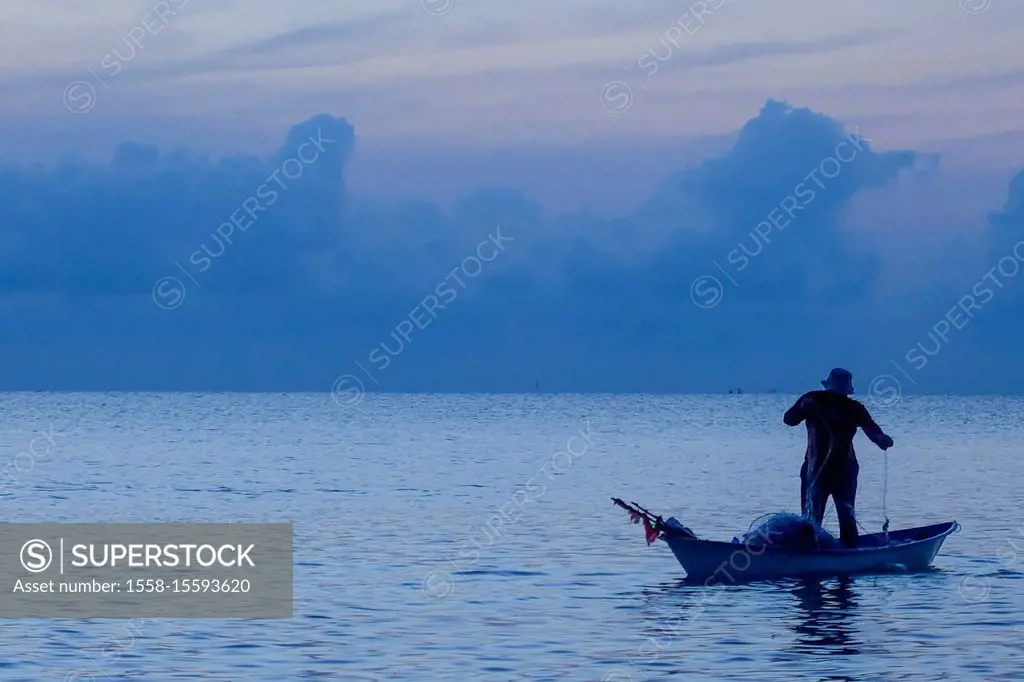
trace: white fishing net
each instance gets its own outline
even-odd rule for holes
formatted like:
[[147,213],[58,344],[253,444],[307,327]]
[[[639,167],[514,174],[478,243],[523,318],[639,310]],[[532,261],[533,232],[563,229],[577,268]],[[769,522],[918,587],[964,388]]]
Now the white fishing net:
[[763,547],[770,547],[774,549],[807,549],[836,547],[840,544],[835,536],[817,524],[811,519],[796,514],[781,512],[783,513],[766,514],[754,520],[741,541],[749,548],[756,549]]

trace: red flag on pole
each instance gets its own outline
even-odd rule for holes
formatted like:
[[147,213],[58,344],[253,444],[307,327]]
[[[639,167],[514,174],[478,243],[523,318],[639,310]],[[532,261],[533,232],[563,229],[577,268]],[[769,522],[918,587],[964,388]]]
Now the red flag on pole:
[[[660,531],[657,527],[658,523],[649,519],[644,523],[646,540],[648,545],[652,544],[660,535]],[[660,521],[659,517],[658,521]]]

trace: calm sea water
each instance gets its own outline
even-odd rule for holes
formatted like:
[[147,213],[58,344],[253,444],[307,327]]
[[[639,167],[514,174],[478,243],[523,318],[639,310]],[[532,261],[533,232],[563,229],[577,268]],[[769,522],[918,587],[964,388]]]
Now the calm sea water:
[[[1024,400],[995,398],[909,398],[874,415],[897,442],[888,457],[887,508],[895,528],[957,519],[964,530],[949,537],[930,573],[815,581],[783,581],[728,587],[712,602],[704,588],[681,584],[682,571],[663,542],[646,547],[642,530],[609,502],[614,494],[680,519],[702,536],[730,540],[762,513],[797,510],[804,431],[781,425],[789,396],[368,396],[360,404],[342,409],[328,395],[4,394],[0,427],[0,458],[8,491],[0,498],[6,522],[291,522],[295,524],[295,617],[287,620],[0,620],[0,680],[52,680],[631,680],[653,679],[1018,680],[1024,665],[1020,636],[1024,622],[1024,522],[1021,491]],[[871,531],[882,525],[883,456],[860,435],[859,521]],[[40,458],[19,456],[40,432],[51,433],[54,445]]]

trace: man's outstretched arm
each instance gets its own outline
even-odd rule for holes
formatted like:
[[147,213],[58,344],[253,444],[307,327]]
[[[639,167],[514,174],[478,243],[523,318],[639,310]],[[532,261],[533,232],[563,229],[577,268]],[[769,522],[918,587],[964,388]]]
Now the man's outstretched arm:
[[873,419],[865,407],[861,406],[861,413],[858,424],[871,441],[884,451],[893,445],[893,441],[891,437],[885,434]]

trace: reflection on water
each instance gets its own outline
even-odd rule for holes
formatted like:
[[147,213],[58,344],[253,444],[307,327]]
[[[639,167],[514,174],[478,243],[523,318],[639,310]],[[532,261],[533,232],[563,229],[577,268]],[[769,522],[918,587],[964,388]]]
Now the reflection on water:
[[856,628],[857,595],[854,586],[854,578],[842,577],[832,580],[808,579],[799,580],[792,590],[800,617],[792,627],[796,635],[793,650],[809,653],[829,655],[851,655],[860,654],[860,641]]

